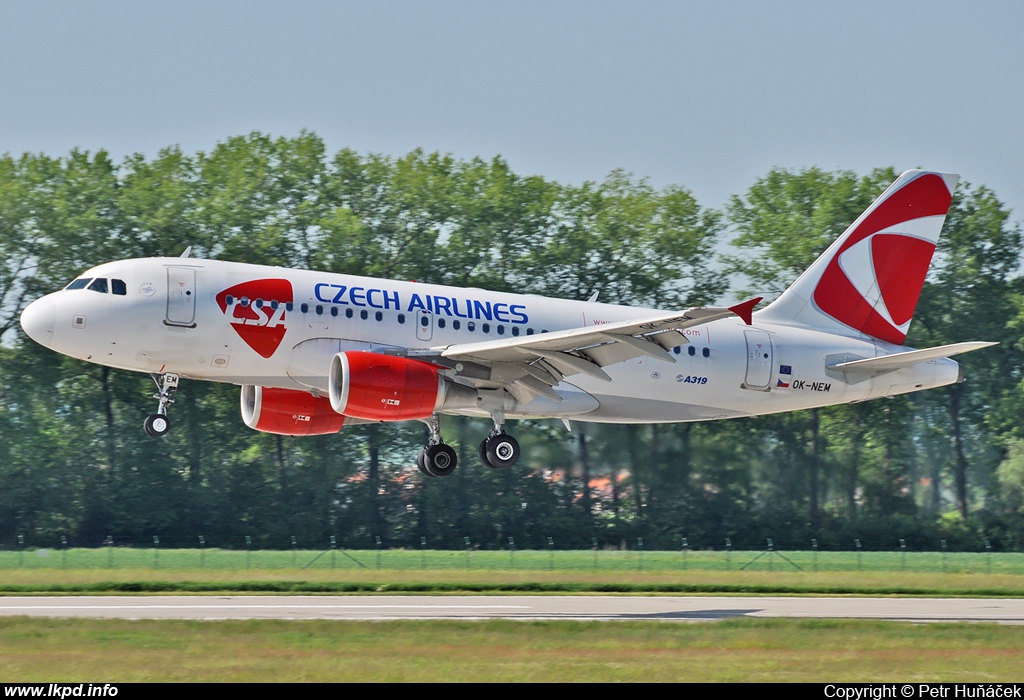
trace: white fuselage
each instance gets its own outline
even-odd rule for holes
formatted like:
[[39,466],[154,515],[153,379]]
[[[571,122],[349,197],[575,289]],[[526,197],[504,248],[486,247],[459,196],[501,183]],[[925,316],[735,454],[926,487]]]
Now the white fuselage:
[[[311,391],[326,396],[328,367],[334,354],[345,350],[424,351],[455,345],[635,319],[662,313],[655,310],[400,281],[189,258],[158,258],[116,261],[97,266],[80,277],[110,280],[106,292],[82,288],[55,292],[32,304],[32,337],[56,351],[91,362],[132,371],[176,374],[193,379]],[[571,376],[555,388],[567,398],[559,403],[543,397],[509,406],[508,417],[571,417],[575,420],[626,423],[694,421],[766,414],[865,400],[950,384],[958,380],[961,366],[953,360],[939,359],[868,377],[827,370],[829,364],[902,352],[906,349],[864,336],[850,337],[765,321],[754,314],[752,326],[735,317],[684,330],[688,343],[672,350],[672,362],[645,357],[604,366],[611,383],[582,374]],[[292,299],[251,298],[245,292],[268,280],[288,280]],[[500,387],[500,367],[492,368],[493,376],[474,376],[455,367],[445,370],[457,381],[481,388]],[[225,290],[238,290],[226,305]]]

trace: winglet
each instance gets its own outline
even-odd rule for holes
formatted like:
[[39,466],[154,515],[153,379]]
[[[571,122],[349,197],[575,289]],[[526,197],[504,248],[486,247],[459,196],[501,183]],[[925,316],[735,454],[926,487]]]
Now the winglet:
[[756,297],[736,305],[727,308],[738,316],[748,325],[752,325],[752,315],[753,309],[764,297]]

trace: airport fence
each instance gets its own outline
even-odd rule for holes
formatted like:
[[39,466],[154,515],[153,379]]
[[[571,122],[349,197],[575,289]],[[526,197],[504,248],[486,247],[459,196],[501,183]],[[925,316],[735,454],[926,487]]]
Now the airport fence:
[[988,545],[982,551],[949,551],[943,540],[935,550],[910,549],[904,541],[889,551],[861,547],[859,539],[847,550],[819,549],[813,540],[808,549],[780,550],[768,539],[763,549],[733,549],[728,542],[721,548],[694,548],[683,538],[677,550],[645,549],[641,538],[627,547],[597,543],[589,550],[558,549],[550,537],[547,549],[518,549],[511,537],[507,549],[480,549],[466,537],[462,550],[431,549],[423,537],[419,549],[386,547],[384,541],[369,549],[347,549],[330,540],[315,547],[303,546],[293,537],[283,549],[254,548],[252,538],[238,548],[217,546],[200,536],[192,544],[162,541],[158,535],[147,541],[120,540],[110,535],[101,546],[86,547],[74,546],[64,538],[60,545],[51,548],[26,546],[22,540],[17,546],[0,549],[0,570],[36,569],[293,570],[453,570],[458,569],[539,571],[582,570],[667,572],[678,571],[833,571],[992,573],[1024,575],[1024,552],[994,552]]

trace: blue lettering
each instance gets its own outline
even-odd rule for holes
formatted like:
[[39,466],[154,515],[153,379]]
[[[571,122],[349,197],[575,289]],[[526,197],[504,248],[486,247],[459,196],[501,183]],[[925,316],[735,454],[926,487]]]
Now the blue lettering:
[[373,296],[375,293],[382,294],[382,291],[378,289],[369,289],[366,294],[366,298],[368,305],[374,308],[385,308],[379,304],[375,304],[373,300]]
[[383,291],[384,299],[384,309],[391,309],[391,303],[395,304],[393,309],[398,310],[401,308],[399,300],[399,296],[397,291],[388,293],[387,289]]
[[411,312],[418,308],[426,311],[428,310],[426,305],[424,305],[423,301],[417,293],[413,293],[407,311]]
[[514,318],[512,320],[513,323],[525,324],[529,322],[528,316],[522,312],[526,310],[526,305],[510,305],[510,311]]
[[473,303],[473,317],[479,319],[493,320],[491,302],[482,302],[474,300]]
[[365,306],[365,290],[361,287],[354,287],[350,289],[349,296],[352,304],[359,306]]
[[338,289],[338,292],[335,296],[332,303],[339,304],[348,304],[342,299],[348,286],[344,285],[330,285],[333,287]]
[[507,315],[507,311],[508,305],[503,303],[495,303],[493,307],[494,311],[494,316],[496,320],[500,321],[509,322],[510,320]]
[[434,302],[435,312],[439,314],[444,311],[446,315],[451,316],[450,305],[451,300],[449,298],[440,296],[434,296]]
[[321,288],[328,287],[328,288],[334,286],[329,284],[323,283],[317,283],[314,288],[315,297],[319,300],[323,302],[330,303],[330,298],[324,298],[321,294]]
[[455,316],[462,318],[470,318],[470,315],[468,314],[469,308],[469,304],[467,301],[467,314],[464,315],[459,313],[459,300],[454,298],[451,299],[453,308],[453,312]]

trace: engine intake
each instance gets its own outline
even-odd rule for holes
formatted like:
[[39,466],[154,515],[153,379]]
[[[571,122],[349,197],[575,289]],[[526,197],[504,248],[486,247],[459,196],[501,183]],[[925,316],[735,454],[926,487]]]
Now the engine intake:
[[339,432],[347,418],[334,411],[329,400],[324,397],[317,397],[307,392],[250,385],[243,385],[241,393],[241,412],[244,423],[254,430],[281,435],[300,436],[333,434]]

